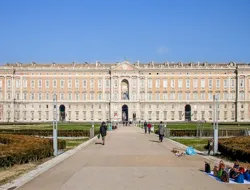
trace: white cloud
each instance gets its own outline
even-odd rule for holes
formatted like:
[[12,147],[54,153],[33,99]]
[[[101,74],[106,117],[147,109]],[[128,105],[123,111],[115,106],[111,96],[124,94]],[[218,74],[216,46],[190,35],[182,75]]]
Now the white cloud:
[[164,47],[159,47],[161,48],[158,48],[156,52],[158,53],[156,54],[164,54],[168,53],[168,48]]

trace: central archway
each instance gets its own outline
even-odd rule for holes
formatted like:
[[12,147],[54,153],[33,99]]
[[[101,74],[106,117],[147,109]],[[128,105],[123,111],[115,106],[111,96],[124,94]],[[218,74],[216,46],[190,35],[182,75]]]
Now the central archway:
[[128,121],[128,106],[127,105],[123,105],[122,108],[122,121]]
[[60,105],[59,109],[60,113],[59,117],[60,115],[60,121],[65,121],[66,114],[65,113],[65,106],[64,105]]
[[188,103],[185,107],[185,121],[191,121],[191,107]]

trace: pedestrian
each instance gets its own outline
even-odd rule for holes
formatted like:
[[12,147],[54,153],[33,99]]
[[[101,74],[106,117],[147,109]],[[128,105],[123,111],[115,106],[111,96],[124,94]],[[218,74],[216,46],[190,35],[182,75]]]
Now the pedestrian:
[[101,133],[103,143],[101,144],[105,145],[105,138],[107,134],[107,127],[105,122],[102,122],[101,126],[100,127],[100,135]]
[[208,148],[208,155],[210,155],[210,153],[213,147],[213,139],[209,139],[211,140],[208,140],[208,146],[207,144]]
[[147,132],[147,123],[145,119],[144,125],[145,135]]
[[162,120],[159,125],[159,141],[162,142],[163,140],[163,139],[165,132],[165,128],[163,124],[162,125]]
[[150,135],[151,130],[151,126],[152,126],[149,122],[147,128],[148,126],[148,132]]

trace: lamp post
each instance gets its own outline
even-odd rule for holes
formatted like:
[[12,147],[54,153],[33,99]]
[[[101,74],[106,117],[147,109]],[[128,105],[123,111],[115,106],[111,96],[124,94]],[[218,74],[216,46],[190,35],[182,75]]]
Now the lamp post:
[[215,94],[213,98],[214,106],[214,119],[213,123],[214,135],[214,153],[215,155],[218,151],[218,98]]
[[58,152],[57,141],[57,96],[55,93],[53,96],[53,144],[54,156],[57,156]]

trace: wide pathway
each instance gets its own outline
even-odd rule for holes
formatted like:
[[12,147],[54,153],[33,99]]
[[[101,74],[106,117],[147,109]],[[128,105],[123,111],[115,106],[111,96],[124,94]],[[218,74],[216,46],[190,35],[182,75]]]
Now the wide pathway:
[[[83,149],[64,161],[39,176],[20,188],[20,190],[81,190],[85,189],[96,190],[136,190],[150,190],[154,189],[161,190],[171,189],[196,190],[209,189],[214,190],[218,189],[222,190],[227,189],[248,189],[250,186],[242,185],[234,185],[224,184],[213,179],[201,172],[204,168],[204,159],[199,156],[185,156],[177,158],[171,151],[176,146],[166,139],[161,143],[157,143],[158,137],[154,134],[144,134],[142,129],[134,127],[121,127],[118,129],[108,133],[106,146],[94,143]],[[99,139],[97,143],[101,141]]]

